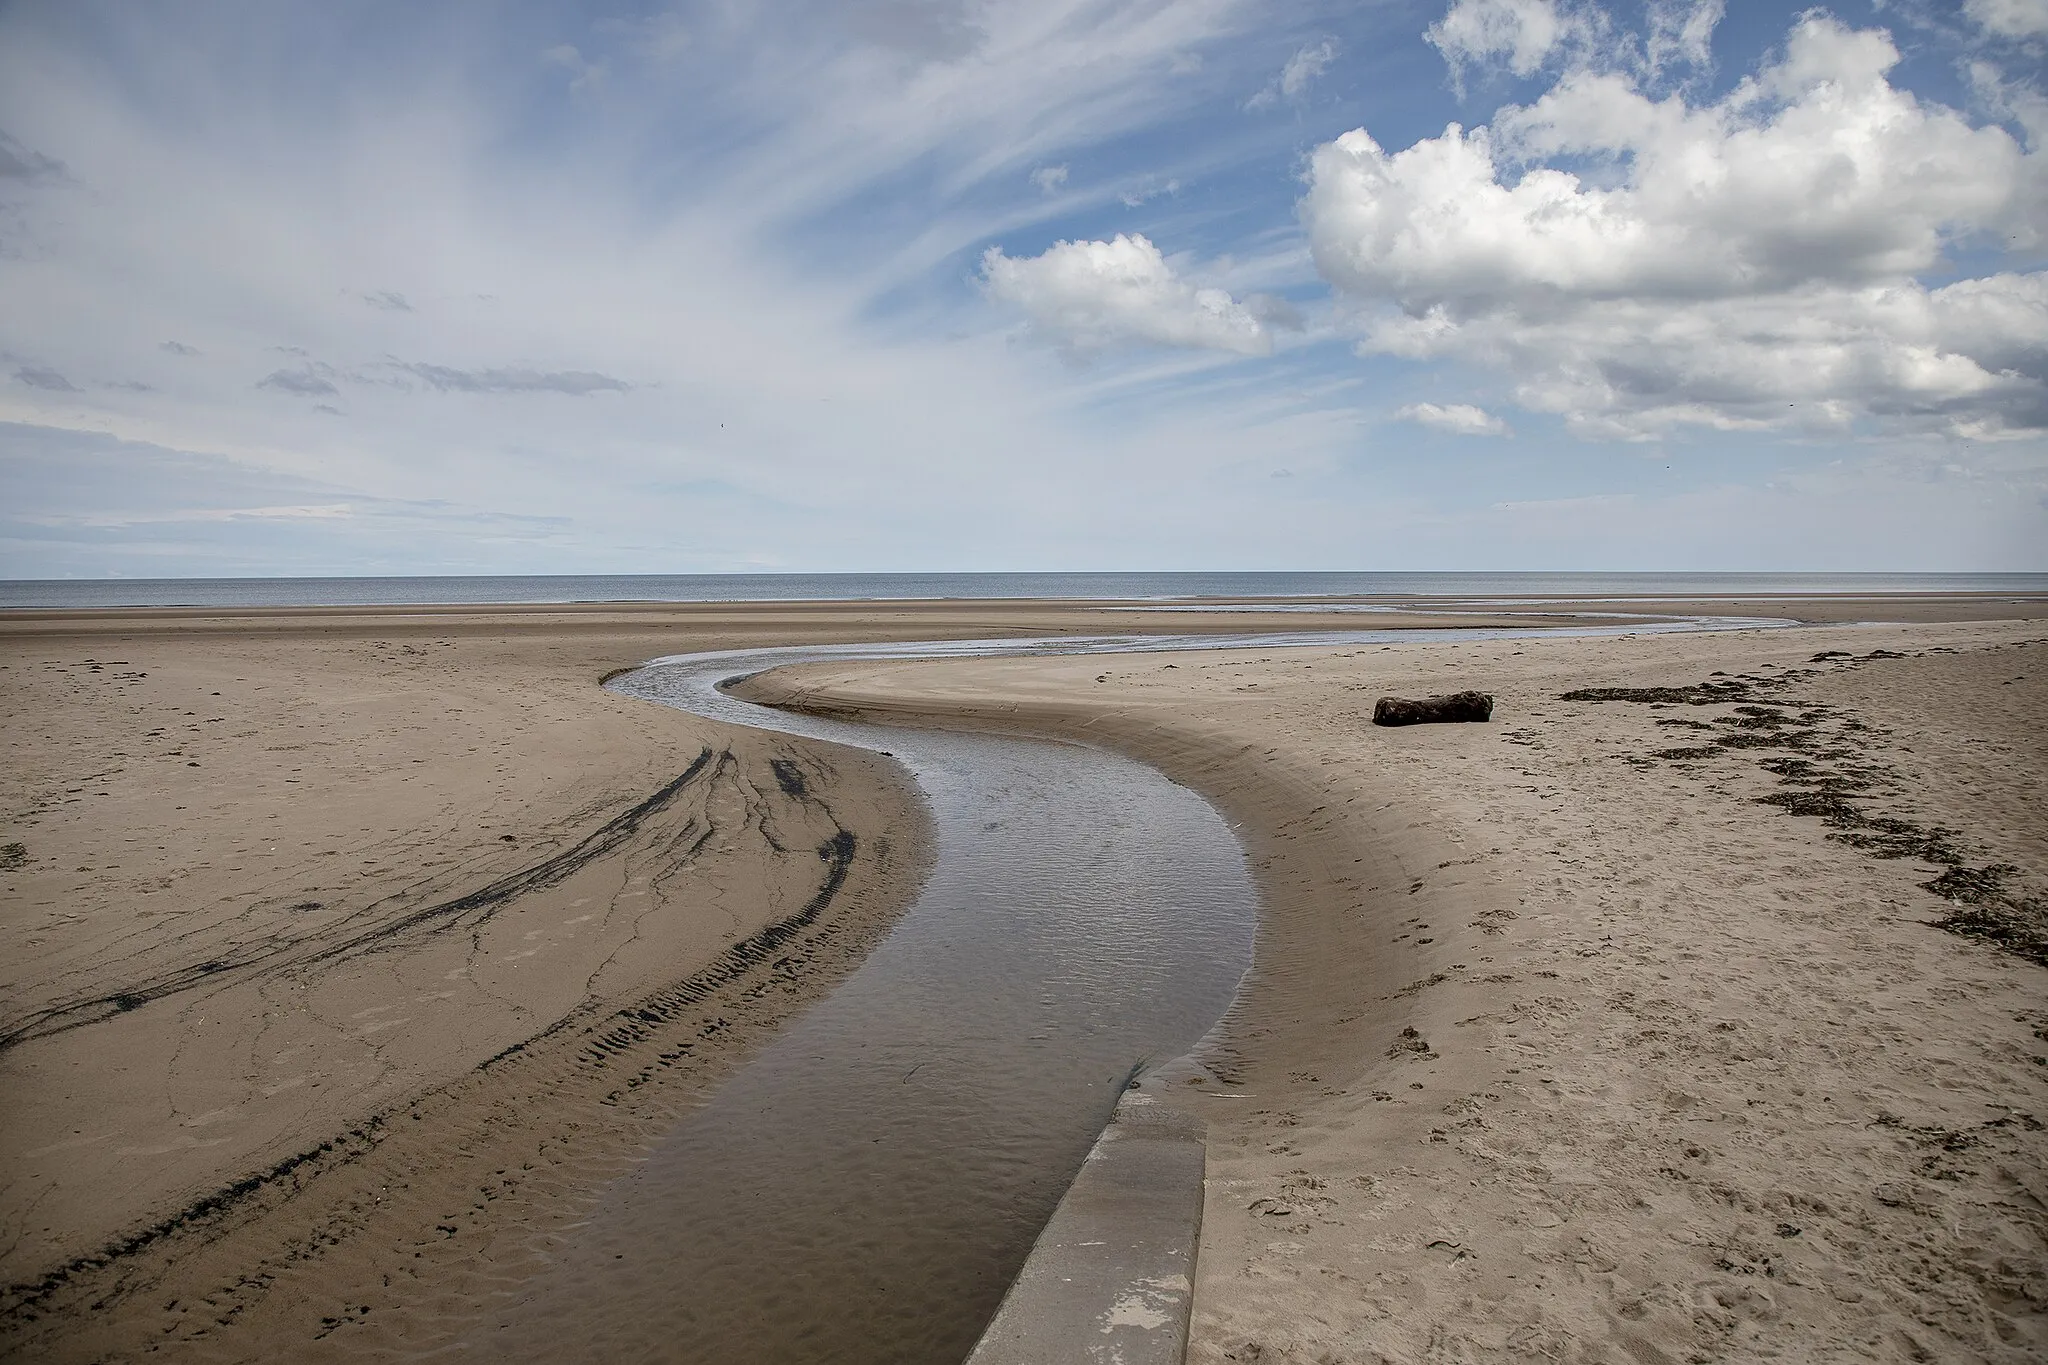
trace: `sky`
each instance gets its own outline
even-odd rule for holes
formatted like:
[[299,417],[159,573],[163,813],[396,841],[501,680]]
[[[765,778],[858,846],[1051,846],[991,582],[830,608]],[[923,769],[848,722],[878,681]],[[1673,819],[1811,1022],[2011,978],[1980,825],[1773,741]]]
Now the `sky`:
[[2048,0],[1849,0],[1829,10],[1734,0],[1458,0],[1267,4],[1222,0],[708,0],[699,4],[0,1],[0,577],[978,570],[2048,570]]

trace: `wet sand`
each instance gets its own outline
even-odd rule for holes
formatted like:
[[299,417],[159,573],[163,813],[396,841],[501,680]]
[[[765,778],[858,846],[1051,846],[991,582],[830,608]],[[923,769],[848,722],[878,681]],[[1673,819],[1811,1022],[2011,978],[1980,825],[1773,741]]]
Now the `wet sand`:
[[[1851,631],[1192,656],[844,665],[799,679],[813,703],[1064,733],[1118,746],[1202,790],[1242,824],[1269,906],[1255,977],[1214,1051],[1210,1181],[1193,1360],[1533,1353],[1673,1361],[1793,1338],[1816,1358],[2025,1359],[2042,1347],[2042,969],[1985,938],[2043,891],[2042,786],[2043,626],[1996,623],[2040,608],[1989,599],[1801,604],[1803,617],[1985,620]],[[562,1223],[887,930],[925,866],[921,812],[885,761],[789,737],[745,733],[599,692],[598,676],[660,653],[807,640],[1390,626],[1388,617],[1150,613],[1025,602],[416,611],[21,613],[0,620],[9,731],[5,936],[4,1343],[12,1354],[125,1357],[155,1343],[192,1358],[401,1354],[419,1338],[389,1322],[456,1321],[518,1278],[536,1229]],[[1378,732],[1363,722],[1376,694],[1457,686],[1501,694],[1494,725]],[[1775,734],[1735,708],[1790,697],[1852,793],[1759,765],[1806,749],[1716,745],[1713,736]],[[1579,687],[1692,684],[1808,668],[1816,675],[1717,706],[1556,700]],[[1846,841],[1840,805],[1944,835],[1971,880],[1923,890],[1945,866]],[[812,909],[790,974],[746,956],[748,939]],[[1839,795],[1811,816],[1754,800],[1790,791]],[[800,764],[814,800],[790,797],[774,762]],[[860,851],[836,865],[817,851],[844,833]],[[1910,656],[1804,664],[1815,652]],[[1952,915],[1977,938],[1927,927]]]

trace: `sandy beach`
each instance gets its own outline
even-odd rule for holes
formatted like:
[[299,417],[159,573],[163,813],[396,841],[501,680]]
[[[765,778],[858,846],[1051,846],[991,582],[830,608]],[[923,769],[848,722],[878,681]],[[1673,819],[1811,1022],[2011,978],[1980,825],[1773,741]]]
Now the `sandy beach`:
[[[1215,799],[1240,825],[1265,889],[1267,915],[1253,977],[1204,1059],[1215,1076],[1184,1099],[1208,1124],[1208,1180],[1189,1359],[1202,1362],[1491,1360],[2036,1360],[2048,1346],[2047,1019],[2044,993],[2048,642],[2038,621],[1103,659],[809,666],[749,683],[754,696],[821,710],[1052,733],[1141,755]],[[1374,729],[1373,699],[1467,687],[1497,694],[1493,724]]]
[[[1240,827],[1266,902],[1256,969],[1184,1100],[1209,1124],[1209,1178],[1191,1360],[1485,1359],[2035,1359],[2045,1343],[2043,897],[2048,637],[2042,602],[1922,598],[1696,605],[1696,610],[1909,624],[1691,635],[1122,656],[808,665],[751,681],[753,696],[877,718],[1044,733],[1125,750],[1204,793]],[[15,613],[0,621],[9,734],[0,1268],[0,1341],[14,1358],[392,1358],[429,1345],[529,1266],[535,1237],[563,1222],[792,1014],[830,989],[899,914],[928,857],[919,803],[885,757],[719,725],[602,692],[599,677],[658,654],[798,641],[1497,624],[1495,616],[1149,613],[1084,604],[956,602],[353,611]],[[1374,729],[1373,698],[1466,687],[1498,696],[1492,725]],[[1675,689],[1575,700],[1585,689]]]
[[[926,827],[916,796],[888,758],[729,727],[604,692],[600,678],[660,654],[803,641],[1247,629],[1244,615],[1156,614],[1074,604],[933,602],[25,612],[0,619],[0,684],[9,724],[4,879],[5,1015],[0,1024],[0,1277],[8,1351],[87,1358],[186,1343],[224,1358],[262,1358],[282,1344],[370,1353],[435,1334],[529,1267],[538,1232],[564,1222],[721,1076],[860,960],[921,880]],[[1286,622],[1346,629],[1356,617],[1311,615]],[[1461,624],[1473,618],[1414,615],[1392,624]],[[760,961],[744,955],[766,934],[779,948]]]

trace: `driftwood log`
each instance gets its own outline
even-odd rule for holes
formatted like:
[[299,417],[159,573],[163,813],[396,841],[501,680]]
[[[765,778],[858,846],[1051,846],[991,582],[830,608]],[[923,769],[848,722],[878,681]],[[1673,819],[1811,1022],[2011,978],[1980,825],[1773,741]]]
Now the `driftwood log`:
[[1424,723],[1451,722],[1488,722],[1493,708],[1493,696],[1477,691],[1464,691],[1457,693],[1420,699],[1383,697],[1378,700],[1372,718],[1374,725],[1397,726]]

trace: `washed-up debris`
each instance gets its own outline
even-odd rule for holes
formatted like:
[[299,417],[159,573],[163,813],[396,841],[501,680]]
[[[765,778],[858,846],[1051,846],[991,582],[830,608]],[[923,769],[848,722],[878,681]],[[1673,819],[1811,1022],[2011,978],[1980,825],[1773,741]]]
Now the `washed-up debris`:
[[1374,725],[1395,726],[1425,723],[1452,722],[1488,722],[1491,716],[1494,700],[1490,694],[1474,691],[1463,691],[1457,693],[1420,699],[1381,697],[1376,704],[1372,718]]

